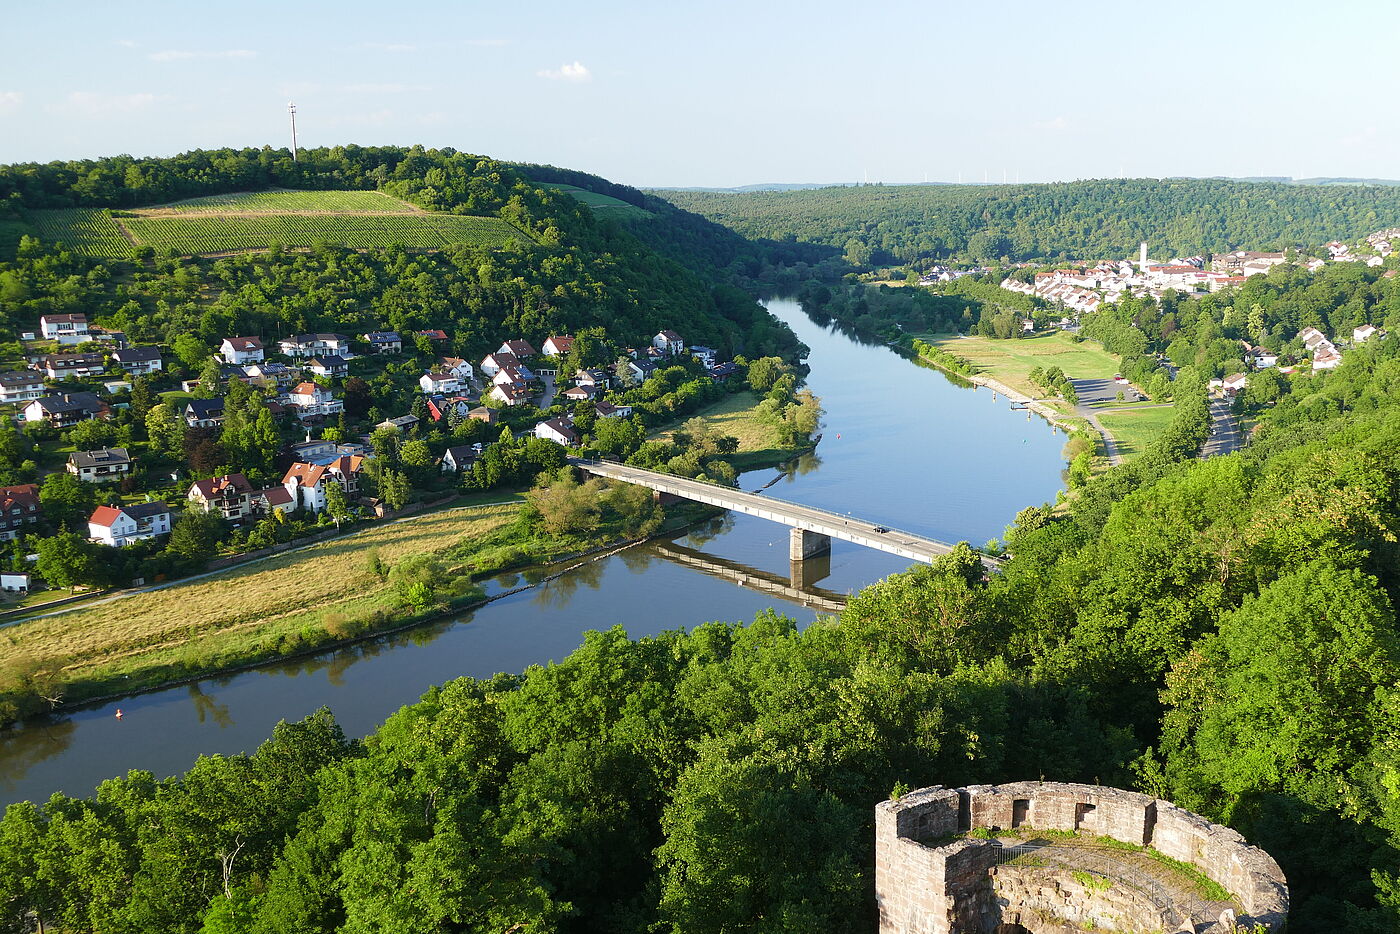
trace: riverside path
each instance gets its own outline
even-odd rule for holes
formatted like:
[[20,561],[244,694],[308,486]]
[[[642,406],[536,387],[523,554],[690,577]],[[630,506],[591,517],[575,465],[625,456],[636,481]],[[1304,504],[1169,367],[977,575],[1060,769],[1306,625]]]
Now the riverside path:
[[[596,476],[644,486],[658,492],[774,521],[791,527],[790,559],[799,561],[828,551],[832,537],[916,561],[931,563],[934,559],[951,551],[949,544],[850,516],[719,485],[611,462],[571,457],[570,462],[579,469]],[[996,559],[984,556],[981,561],[990,569],[1000,565]]]

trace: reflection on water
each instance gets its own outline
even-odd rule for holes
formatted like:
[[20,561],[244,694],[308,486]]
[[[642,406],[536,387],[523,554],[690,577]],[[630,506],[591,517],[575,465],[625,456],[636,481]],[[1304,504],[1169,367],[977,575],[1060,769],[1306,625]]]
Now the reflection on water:
[[[165,776],[188,768],[199,753],[250,751],[268,736],[278,719],[295,720],[328,705],[349,736],[366,735],[401,705],[415,701],[428,687],[461,676],[484,677],[562,658],[579,645],[584,631],[622,625],[634,638],[714,620],[743,621],[774,605],[804,625],[817,617],[817,601],[834,601],[909,564],[897,557],[837,541],[829,556],[795,570],[788,558],[788,528],[755,517],[729,515],[698,525],[672,542],[634,547],[463,615],[331,652],[125,699],[120,722],[112,703],[0,732],[0,804],[24,798],[44,800],[55,790],[88,795],[101,780],[137,767]],[[1021,507],[1053,499],[1061,483],[1060,438],[989,396],[958,389],[940,372],[909,365],[884,346],[858,341],[812,322],[790,301],[769,304],[811,350],[809,383],[826,408],[820,453],[803,456],[787,470],[746,474],[741,486],[754,490],[774,479],[773,495],[901,528],[939,540],[980,542],[1000,534]],[[549,571],[502,574],[483,583],[489,594],[502,594]],[[667,546],[686,558],[684,563],[661,554]]]

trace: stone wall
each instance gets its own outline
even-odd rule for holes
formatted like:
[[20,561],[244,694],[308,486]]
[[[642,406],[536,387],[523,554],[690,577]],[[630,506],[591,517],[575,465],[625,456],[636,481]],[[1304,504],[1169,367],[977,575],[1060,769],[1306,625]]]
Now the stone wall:
[[1122,931],[1155,932],[1177,930],[1170,910],[1139,890],[1123,885],[1094,885],[1082,874],[1063,869],[1005,865],[992,869],[992,885],[995,896],[1006,907],[1000,911],[998,923],[1019,925],[1031,934],[1067,934],[1079,931]]
[[[952,838],[975,828],[1007,830],[1023,826],[1047,830],[1071,830],[1153,848],[1167,856],[1190,863],[1231,892],[1243,909],[1240,920],[1278,932],[1286,919],[1288,897],[1285,877],[1269,854],[1247,844],[1239,834],[1159,799],[1113,788],[1065,783],[1026,782],[952,789],[928,787],[876,806],[876,891],[881,934],[978,934],[995,931],[1000,923],[1018,923],[1032,932],[1065,930],[1064,926],[1034,926],[1007,916],[1023,910],[1015,899],[1028,898],[1035,867],[994,867],[998,848],[986,841]],[[1024,910],[1050,912],[1049,903],[1071,907],[1069,917],[1081,917],[1104,928],[1094,911],[1124,918],[1121,930],[1151,930],[1166,927],[1159,906],[1133,895],[1132,885],[1098,900],[1112,902],[1108,907],[1075,900],[1091,897],[1084,886],[1055,870],[1043,869],[1044,878]]]

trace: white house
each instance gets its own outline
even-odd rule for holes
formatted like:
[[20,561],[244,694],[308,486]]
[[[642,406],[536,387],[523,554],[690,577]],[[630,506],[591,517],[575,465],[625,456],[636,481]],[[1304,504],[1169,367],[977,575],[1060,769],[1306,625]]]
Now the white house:
[[449,372],[454,374],[465,383],[470,381],[474,375],[474,369],[471,363],[463,358],[455,357],[440,357],[434,370],[438,372]]
[[224,339],[220,346],[219,354],[224,362],[235,365],[244,365],[263,362],[264,358],[264,347],[259,337],[234,337]]
[[42,369],[49,380],[65,380],[72,378],[85,379],[102,373],[105,369],[105,362],[102,354],[98,353],[51,354],[43,358]]
[[521,360],[535,355],[536,351],[528,342],[522,339],[505,341],[498,350],[497,354],[511,354]]
[[343,455],[327,464],[312,464],[300,462],[292,464],[284,476],[283,485],[297,504],[311,512],[318,513],[325,509],[327,484],[337,483],[351,500],[359,491],[359,478],[364,459],[358,456]]
[[331,391],[309,381],[304,381],[293,388],[288,395],[288,403],[296,408],[299,418],[336,414],[342,411],[344,407],[343,400],[336,399]]
[[494,399],[505,405],[515,405],[528,403],[530,398],[529,390],[522,384],[516,383],[510,383],[503,385],[494,385],[488,395],[489,398]]
[[307,364],[307,369],[313,374],[324,378],[337,377],[342,377],[348,374],[348,361],[336,354],[322,354],[311,357]]
[[0,572],[0,589],[6,592],[25,593],[29,592],[31,581],[30,574],[23,572]]
[[23,416],[26,422],[46,421],[55,427],[64,428],[85,420],[110,417],[111,408],[94,393],[82,392],[39,397],[23,408]]
[[1353,341],[1356,343],[1363,343],[1378,333],[1378,329],[1370,324],[1366,324],[1354,329],[1353,334]]
[[171,529],[171,511],[165,503],[158,501],[128,506],[101,506],[96,509],[89,520],[89,536],[92,540],[114,547],[121,547],[137,541],[168,533]]
[[681,337],[675,332],[671,330],[662,330],[652,338],[652,347],[668,356],[675,356],[684,352],[685,346]]
[[1225,377],[1222,382],[1222,387],[1225,392],[1230,395],[1234,395],[1244,390],[1247,385],[1247,376],[1244,374],[1235,374],[1230,376]]
[[690,354],[707,368],[712,367],[717,363],[717,353],[714,349],[698,345],[690,347]]
[[638,383],[642,383],[653,376],[657,368],[657,364],[649,360],[633,360],[628,362],[628,372],[632,380]]
[[223,423],[225,415],[224,399],[219,398],[213,399],[191,399],[184,410],[186,424],[190,427],[215,427]]
[[446,394],[462,392],[466,388],[463,384],[462,380],[456,373],[431,371],[420,377],[419,384],[423,394]]
[[571,336],[551,336],[543,344],[542,351],[546,356],[557,357],[566,356],[572,348],[575,339]]
[[579,442],[579,437],[569,422],[561,418],[551,418],[536,425],[534,431],[535,437],[553,441],[567,447],[576,446]]
[[85,314],[63,314],[45,315],[40,318],[41,333],[44,339],[56,341],[61,344],[71,345],[80,343],[91,339],[88,323]]
[[123,370],[134,375],[140,375],[153,373],[163,369],[163,362],[159,349],[152,346],[121,349],[113,352],[112,357]]
[[481,360],[480,368],[487,378],[494,378],[501,369],[507,366],[518,366],[520,361],[514,354],[498,352],[493,354],[489,354]]
[[70,455],[66,469],[83,481],[94,483],[108,482],[121,479],[131,474],[133,462],[127,449],[119,447],[85,452],[75,452]]
[[1312,363],[1313,371],[1332,369],[1340,365],[1342,359],[1340,354],[1330,343],[1315,350]]
[[529,381],[532,375],[528,370],[519,366],[506,366],[497,372],[492,379],[493,385],[503,385],[516,383],[523,384]]
[[396,354],[402,352],[402,338],[397,332],[389,331],[374,331],[366,334],[365,339],[371,346],[375,354]]
[[38,372],[32,371],[13,371],[0,373],[0,403],[25,402],[40,398],[44,393],[44,379]]
[[605,402],[595,403],[595,409],[598,417],[603,418],[623,418],[632,416],[633,408],[629,405],[615,405]]
[[476,457],[476,451],[472,445],[459,445],[447,448],[441,461],[441,472],[446,473],[458,473],[471,466]]
[[253,487],[241,472],[200,480],[193,483],[187,493],[187,500],[192,508],[198,508],[206,512],[218,511],[224,518],[234,520],[244,518],[252,512]]
[[329,354],[335,354],[347,359],[351,358],[349,338],[344,335],[333,333],[318,333],[292,335],[279,341],[280,352],[291,357],[306,357]]

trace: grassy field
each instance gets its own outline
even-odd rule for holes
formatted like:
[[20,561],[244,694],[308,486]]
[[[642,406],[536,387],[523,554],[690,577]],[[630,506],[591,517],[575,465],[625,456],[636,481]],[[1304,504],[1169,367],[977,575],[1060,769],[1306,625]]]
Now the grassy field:
[[352,623],[395,608],[394,587],[371,571],[367,557],[374,550],[387,565],[409,555],[441,552],[462,544],[495,547],[492,536],[515,519],[518,507],[511,504],[447,510],[380,526],[354,536],[322,543],[232,569],[206,578],[87,607],[54,617],[23,621],[0,630],[8,688],[21,671],[58,670],[66,698],[73,700],[164,682],[194,672],[280,654],[349,634]]
[[1097,412],[1098,418],[1108,432],[1112,435],[1124,457],[1130,459],[1142,453],[1152,441],[1156,439],[1166,427],[1175,413],[1174,406],[1158,406],[1118,411]]
[[32,212],[33,230],[41,239],[58,242],[75,252],[94,257],[124,256],[140,245],[191,255],[262,249],[273,243],[293,248],[308,247],[319,241],[363,249],[400,245],[418,249],[438,249],[459,244],[497,249],[527,236],[500,218],[430,213],[375,191],[271,191],[215,196],[114,213],[98,209],[65,209]]
[[728,458],[737,470],[741,471],[776,465],[794,456],[794,450],[781,444],[781,437],[776,427],[758,418],[757,407],[762,400],[756,393],[746,391],[728,397],[695,415],[663,426],[652,433],[652,437],[668,438],[671,433],[691,418],[699,419],[721,434],[735,437],[740,441],[736,454]]
[[1095,343],[1088,341],[1076,344],[1066,332],[1055,332],[1049,335],[1010,340],[1002,340],[979,337],[949,337],[933,341],[939,346],[969,361],[977,367],[979,373],[993,378],[1020,392],[1036,397],[1045,396],[1044,390],[1031,384],[1027,377],[1032,369],[1058,366],[1071,378],[1110,378],[1117,372],[1118,360]]
[[624,217],[629,216],[652,216],[650,212],[608,195],[560,183],[539,183],[541,187],[563,192],[588,205],[596,213],[602,216]]

